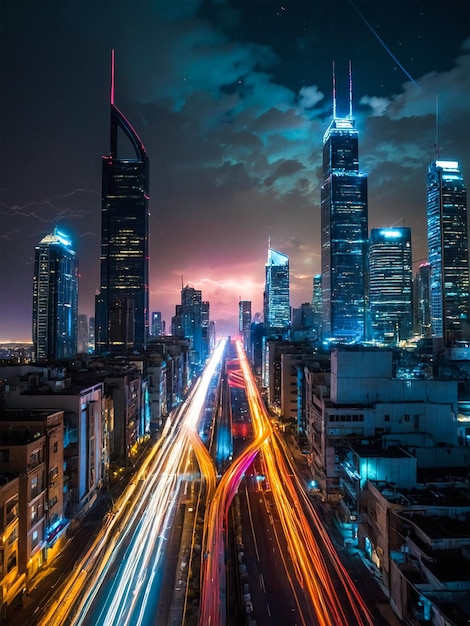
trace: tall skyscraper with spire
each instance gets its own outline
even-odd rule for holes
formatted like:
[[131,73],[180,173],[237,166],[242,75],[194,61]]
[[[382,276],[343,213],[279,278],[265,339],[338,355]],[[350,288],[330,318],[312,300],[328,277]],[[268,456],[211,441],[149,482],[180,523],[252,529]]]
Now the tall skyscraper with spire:
[[[103,157],[102,180],[101,278],[99,295],[96,300],[96,321],[95,332],[96,352],[101,353],[110,351],[115,353],[143,349],[146,345],[149,324],[148,303],[149,296],[148,209],[149,162],[143,143],[130,123],[114,104],[114,50],[112,60],[110,145],[110,154]],[[119,136],[124,136],[133,152],[132,156],[122,156],[118,149]]]
[[431,325],[433,337],[442,339],[447,347],[451,347],[455,342],[464,338],[468,339],[469,309],[469,269],[467,215],[467,194],[458,162],[437,160],[429,166],[427,181],[427,211],[429,263],[431,267],[430,290]]
[[78,314],[78,264],[75,252],[72,248],[71,240],[56,227],[52,233],[44,237],[35,248],[35,255],[33,289],[33,336],[34,352],[36,361],[49,361],[74,358],[77,350]]
[[281,332],[285,333],[290,328],[290,289],[289,266],[289,258],[288,256],[269,247],[268,252],[268,259],[266,265],[266,277],[264,297],[264,323],[268,332]]
[[365,337],[367,244],[368,228],[367,175],[359,171],[358,132],[352,115],[352,73],[349,65],[349,116],[339,118],[336,113],[336,84],[335,73],[333,67],[333,118],[323,138],[323,182],[321,194],[321,274],[322,296],[322,332],[324,338],[351,341],[360,340]]

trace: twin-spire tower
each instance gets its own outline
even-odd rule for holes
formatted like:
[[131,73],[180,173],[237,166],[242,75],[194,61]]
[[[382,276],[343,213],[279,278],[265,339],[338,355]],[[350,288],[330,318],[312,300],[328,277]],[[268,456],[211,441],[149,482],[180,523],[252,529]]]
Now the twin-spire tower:
[[352,71],[350,62],[349,67],[349,116],[338,118],[336,108],[336,77],[333,65],[333,117],[323,139],[323,183],[321,193],[321,273],[322,295],[322,326],[324,338],[345,341],[355,341],[364,339],[366,332],[366,273],[368,226],[367,175],[359,171],[358,136],[352,109]]

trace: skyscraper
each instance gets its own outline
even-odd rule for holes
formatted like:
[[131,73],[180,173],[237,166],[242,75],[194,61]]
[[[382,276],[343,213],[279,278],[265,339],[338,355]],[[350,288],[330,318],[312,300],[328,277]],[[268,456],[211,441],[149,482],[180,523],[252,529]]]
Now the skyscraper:
[[266,277],[264,299],[264,323],[268,331],[285,333],[290,328],[290,295],[289,291],[290,287],[289,276],[289,257],[286,255],[271,248],[268,248],[268,258],[266,266]]
[[323,337],[351,341],[363,339],[365,334],[367,238],[368,230],[367,174],[359,172],[358,133],[352,115],[352,85],[350,68],[349,75],[349,117],[339,118],[336,114],[336,95],[335,78],[333,74],[333,118],[324,136],[323,143],[323,182],[321,194],[321,273],[323,316],[322,326]]
[[430,296],[432,336],[443,339],[446,346],[451,347],[456,340],[460,340],[468,333],[469,311],[469,273],[466,188],[460,171],[458,162],[437,160],[429,166],[427,181],[427,210],[429,262],[431,267]]
[[409,338],[412,332],[412,261],[411,228],[405,228],[371,229],[369,244],[369,295],[371,340],[389,343]]
[[88,352],[92,354],[95,350],[95,318],[90,316],[89,321],[89,339]]
[[76,255],[72,248],[70,239],[56,228],[53,232],[42,239],[35,249],[34,277],[33,282],[33,340],[35,357],[36,361],[47,361],[61,359],[71,359],[77,352],[78,288],[78,265]]
[[88,316],[85,314],[79,314],[78,319],[78,333],[77,352],[80,354],[84,354],[88,353],[89,349],[89,329]]
[[[144,145],[129,122],[114,104],[114,59],[112,65],[110,151],[108,156],[103,157],[102,182],[101,276],[100,289],[96,304],[96,352],[121,352],[131,350],[139,350],[145,347],[148,333],[148,194],[149,164]],[[134,155],[123,158],[118,150],[118,138],[121,134],[126,137]]]
[[427,337],[431,337],[430,298],[430,276],[431,270],[429,262],[425,261],[420,263],[418,271],[415,277],[414,286],[415,329],[416,334],[421,334]]
[[151,317],[151,332],[152,336],[157,337],[162,335],[163,333],[162,318],[161,312],[152,312]]
[[322,297],[321,280],[321,276],[322,275],[318,274],[313,277],[313,292],[312,296],[313,318],[313,326],[316,333],[318,337],[322,335]]
[[208,357],[210,349],[210,309],[209,302],[202,300],[202,292],[186,285],[181,291],[181,304],[176,306],[176,313],[172,320],[172,335],[179,338],[186,338],[190,340],[191,344],[191,365],[195,366],[202,365]]
[[244,348],[248,356],[250,356],[251,338],[251,324],[252,320],[251,307],[251,301],[243,300],[239,300],[239,334],[241,339],[243,343]]

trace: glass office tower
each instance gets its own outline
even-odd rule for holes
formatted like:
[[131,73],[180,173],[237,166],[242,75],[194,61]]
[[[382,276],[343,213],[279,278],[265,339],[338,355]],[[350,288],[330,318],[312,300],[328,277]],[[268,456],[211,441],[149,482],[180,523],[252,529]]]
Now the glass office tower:
[[190,340],[191,348],[191,366],[198,366],[203,365],[210,353],[210,302],[202,300],[202,292],[186,285],[181,291],[181,304],[176,306],[176,312],[172,319],[172,335],[179,338],[186,338]]
[[[114,89],[112,85],[111,101],[110,155],[103,157],[102,182],[101,276],[100,291],[96,303],[96,351],[100,353],[109,351],[116,353],[143,349],[146,344],[149,323],[148,306],[148,199],[149,164],[145,149],[139,137],[128,121],[114,104]],[[125,136],[134,154],[130,157],[122,157],[118,150],[118,135]]]
[[378,342],[393,343],[407,339],[411,336],[413,316],[412,311],[412,261],[411,228],[371,229],[369,244],[369,295],[370,317],[370,338]]
[[153,337],[160,337],[163,333],[163,329],[162,316],[161,312],[152,312],[151,317],[151,333]]
[[430,265],[427,261],[423,261],[420,265],[414,281],[414,286],[415,332],[429,338],[431,334],[430,301],[430,280],[431,270]]
[[338,118],[336,114],[336,97],[334,92],[333,118],[324,136],[323,143],[323,183],[321,193],[321,274],[322,296],[322,332],[324,339],[334,339],[342,341],[355,341],[365,338],[367,240],[368,231],[367,175],[359,171],[358,134],[352,115],[352,91],[350,78],[350,110],[348,118]]
[[314,317],[313,322],[314,330],[319,338],[322,334],[322,295],[321,280],[321,276],[322,275],[318,274],[313,277],[313,292],[312,296],[313,316]]
[[239,300],[239,336],[243,343],[246,354],[250,357],[251,349],[251,326],[252,320],[251,305],[251,301],[243,300]]
[[264,323],[269,332],[286,331],[290,328],[290,293],[289,270],[289,257],[286,255],[271,248],[268,248],[268,258],[266,266],[266,275],[264,299]]
[[73,358],[77,352],[78,314],[78,262],[69,238],[55,227],[53,232],[42,239],[35,249],[34,277],[33,282],[33,336],[34,352],[36,361],[49,361]]
[[462,339],[463,330],[468,323],[469,309],[469,274],[467,212],[467,197],[466,190],[458,162],[437,160],[429,166],[427,181],[427,209],[429,261],[431,268],[430,299],[432,336],[443,339],[446,346],[451,347],[455,341]]

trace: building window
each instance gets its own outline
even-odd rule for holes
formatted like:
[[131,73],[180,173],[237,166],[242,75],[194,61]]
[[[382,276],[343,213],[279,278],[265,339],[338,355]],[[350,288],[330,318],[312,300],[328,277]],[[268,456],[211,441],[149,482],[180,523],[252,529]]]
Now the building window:
[[389,422],[390,420],[390,416],[389,414],[385,414],[384,417],[384,421]]
[[12,545],[17,539],[18,537],[17,532],[17,528],[15,527],[9,535],[7,539],[7,543],[8,545]]
[[58,475],[58,466],[52,467],[49,473],[49,480],[50,484],[53,484]]
[[57,496],[53,496],[49,502],[49,509],[51,509],[57,504],[58,500]]
[[35,530],[32,535],[31,548],[33,549],[38,545],[39,541],[39,534],[37,530]]
[[31,453],[30,458],[30,463],[31,467],[34,467],[40,463],[40,450],[38,449]]
[[17,560],[16,551],[9,555],[7,566],[7,572],[9,572],[13,570],[16,566],[17,564]]
[[37,520],[38,516],[38,508],[36,504],[33,504],[31,507],[31,520],[33,523]]
[[19,515],[18,508],[18,500],[16,497],[9,500],[6,505],[6,523],[8,524],[15,519]]
[[56,453],[58,452],[58,443],[56,440],[53,445],[53,452]]
[[38,476],[33,476],[31,479],[31,499],[35,498],[37,496],[39,492],[38,485]]

